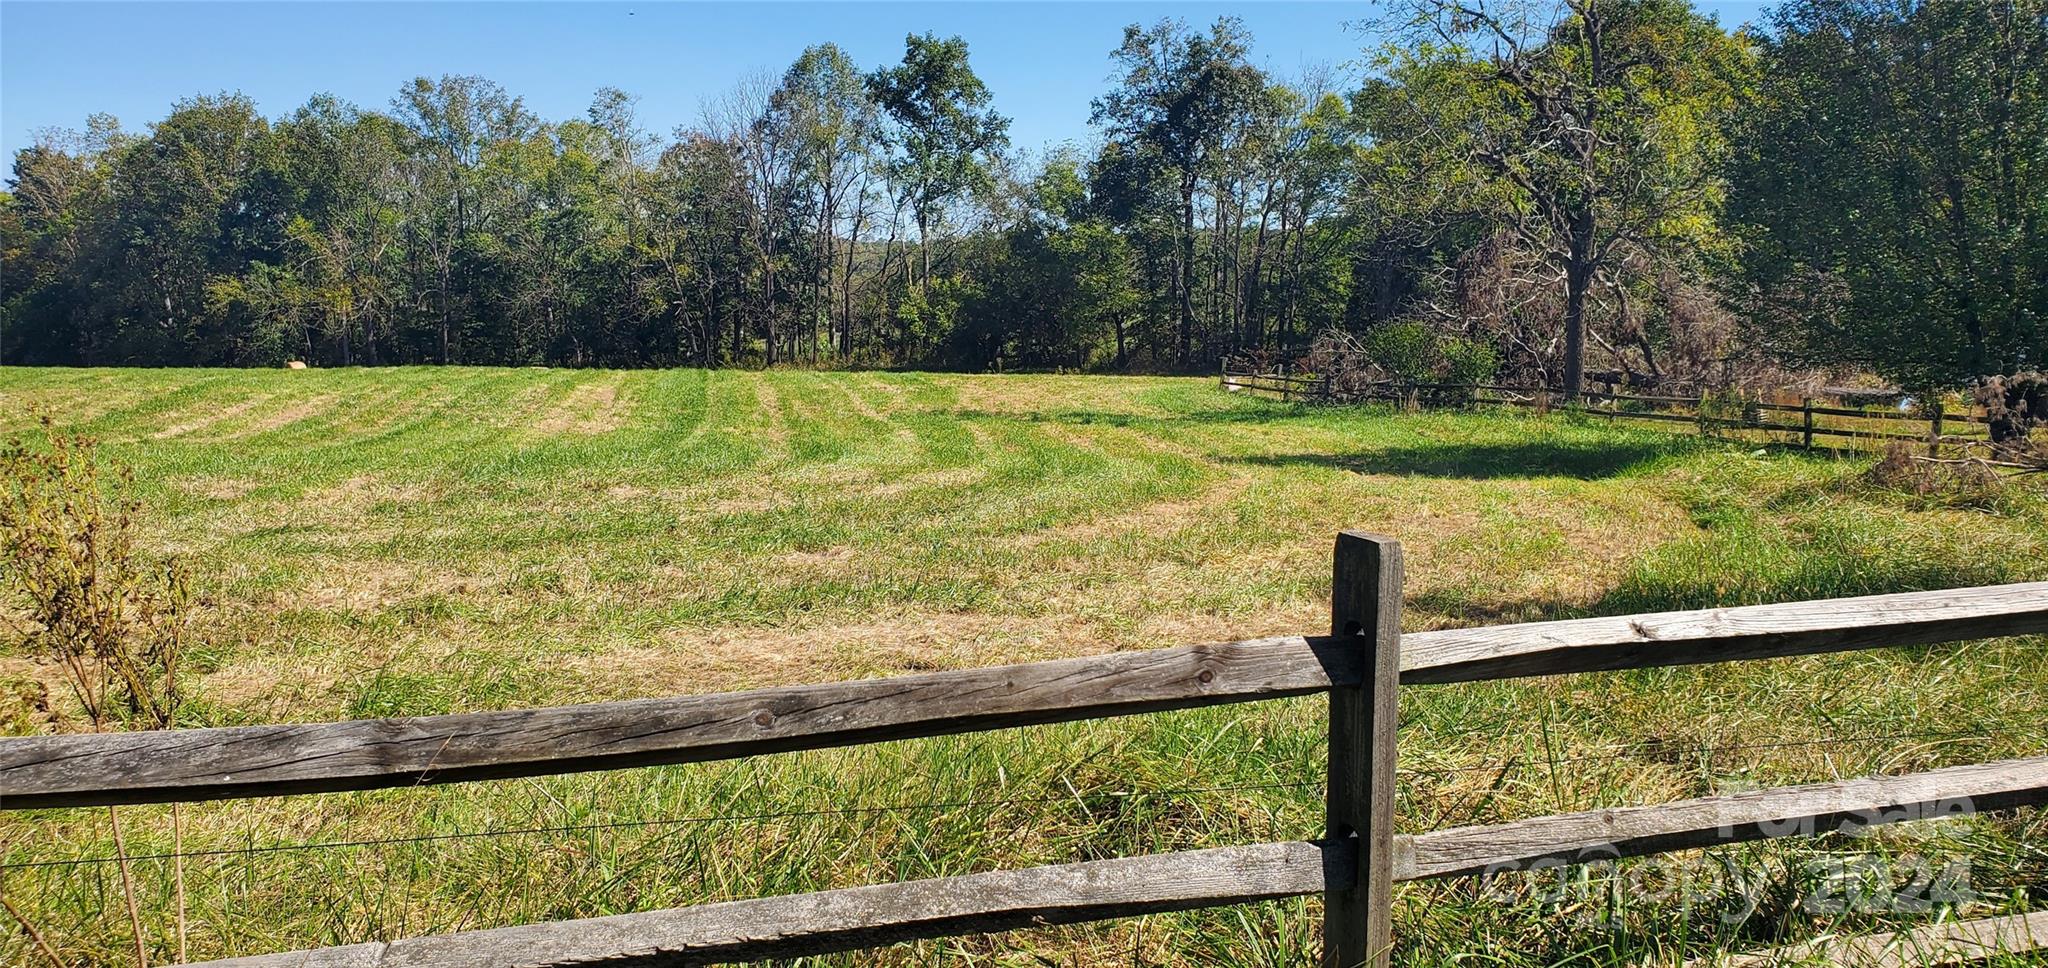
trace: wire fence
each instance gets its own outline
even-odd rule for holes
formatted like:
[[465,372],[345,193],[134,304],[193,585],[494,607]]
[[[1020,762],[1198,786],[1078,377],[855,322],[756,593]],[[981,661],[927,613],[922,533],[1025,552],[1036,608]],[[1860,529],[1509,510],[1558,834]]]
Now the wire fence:
[[[699,815],[506,828],[379,838],[366,838],[126,855],[129,863],[150,863],[311,851],[386,847],[518,837],[549,836],[638,829],[683,827],[727,823],[766,823],[817,818],[1034,806],[1102,800],[1185,799],[1223,794],[1320,789],[1323,779],[1149,789],[1073,790],[1063,794],[1030,797],[974,798],[793,810]],[[1971,729],[1880,733],[1675,747],[1657,742],[1630,743],[1612,751],[1556,757],[1511,756],[1476,764],[1449,766],[1399,766],[1399,773],[1412,776],[1447,776],[1477,773],[1507,774],[1518,768],[1541,767],[1554,771],[1561,766],[1636,760],[1643,758],[1708,757],[1731,753],[1905,741],[1991,741],[2018,736],[2014,730],[1975,728]],[[0,863],[0,872],[77,868],[121,863],[125,859],[117,854]],[[2048,716],[2047,710],[2028,711]]]

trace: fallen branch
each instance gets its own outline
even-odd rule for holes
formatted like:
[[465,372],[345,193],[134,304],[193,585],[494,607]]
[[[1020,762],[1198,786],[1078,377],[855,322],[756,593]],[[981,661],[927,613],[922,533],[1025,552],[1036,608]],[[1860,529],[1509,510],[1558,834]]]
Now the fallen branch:
[[1999,461],[1975,457],[1953,458],[1939,458],[1913,455],[1909,455],[1911,460],[1922,463],[1948,465],[1975,464],[1992,468],[2000,468],[2019,469],[2026,472],[2038,472],[2048,470],[2048,466],[2008,461]]

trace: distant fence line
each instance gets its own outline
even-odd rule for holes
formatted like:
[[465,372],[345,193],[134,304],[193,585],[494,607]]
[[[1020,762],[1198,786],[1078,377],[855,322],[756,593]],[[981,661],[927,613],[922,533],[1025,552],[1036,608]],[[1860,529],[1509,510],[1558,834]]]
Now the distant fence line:
[[[715,760],[1323,693],[1329,695],[1325,834],[1320,840],[1243,845],[1011,870],[212,961],[215,968],[479,968],[550,965],[690,965],[807,956],[913,940],[1323,894],[1324,966],[1387,966],[1392,945],[1391,888],[1397,882],[1510,872],[2048,803],[2048,756],[1399,835],[1394,832],[1398,690],[1421,685],[1758,659],[2048,632],[2048,582],[1402,634],[1404,558],[1396,540],[1344,531],[1333,548],[1330,634],[1150,649],[1036,663],[723,694],[382,720],[0,739],[0,809],[37,809],[220,799],[393,787]],[[2048,913],[1933,926],[1914,935],[1928,945],[2048,946]]]
[[[1948,412],[1937,402],[1917,411],[1837,406],[1824,397],[1805,397],[1797,404],[1758,399],[1633,394],[1583,390],[1583,412],[1615,420],[1641,420],[1694,426],[1701,434],[1761,434],[1771,442],[1811,448],[1846,449],[1816,442],[1817,438],[1846,442],[1849,450],[1901,443],[1926,444],[1929,456],[1938,456],[1943,446],[1962,448],[1989,443],[1988,420],[1972,411]],[[1250,369],[1226,361],[1221,368],[1220,386],[1227,391],[1269,394],[1288,402],[1339,404],[1382,401],[1419,407],[1509,406],[1548,410],[1566,401],[1563,391],[1549,387],[1490,384],[1463,384],[1386,380],[1344,385],[1319,376]],[[1798,415],[1773,420],[1769,414]],[[1913,424],[1911,433],[1897,428]]]

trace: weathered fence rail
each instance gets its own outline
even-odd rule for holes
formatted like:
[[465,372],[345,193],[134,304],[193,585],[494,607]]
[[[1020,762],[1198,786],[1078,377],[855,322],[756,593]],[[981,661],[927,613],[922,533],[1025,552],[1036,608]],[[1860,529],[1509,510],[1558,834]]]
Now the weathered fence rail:
[[1923,968],[1930,965],[1960,965],[1984,961],[1999,955],[2048,948],[2048,911],[1930,925],[1887,936],[1862,937],[1825,943],[1804,943],[1766,952],[1723,959],[1705,959],[1688,962],[1687,968],[1782,968],[1787,965],[1829,964],[1849,968]]
[[[1356,889],[1359,857],[1354,839],[1258,844],[951,877],[332,948],[211,963],[219,968],[451,968],[484,965],[689,965],[819,954],[924,938],[1107,919]],[[1792,787],[1645,807],[1550,816],[1495,826],[1460,828],[1392,839],[1389,883],[1524,870],[1543,864],[1599,861],[1778,836],[1788,828],[1814,834],[2039,803],[2048,795],[2048,756],[1896,777]]]
[[0,810],[283,795],[681,763],[1321,693],[1330,695],[1327,833],[1322,841],[1258,844],[987,873],[268,955],[215,963],[245,968],[566,965],[693,965],[824,953],[923,938],[1095,920],[1320,893],[1325,896],[1325,965],[1384,965],[1391,947],[1390,890],[1397,881],[1477,875],[2048,803],[2048,756],[1525,820],[1406,836],[1394,835],[1395,711],[1400,686],[1741,660],[2048,632],[2048,582],[1400,634],[1401,556],[1398,542],[1347,531],[1335,546],[1331,635],[1281,637],[913,676],[724,694],[495,712],[332,723],[0,739]]
[[[1362,685],[1367,659],[1350,637],[1286,636],[878,679],[708,695],[476,713],[323,723],[0,739],[0,810],[199,800],[378,788],[704,761],[1295,696]],[[2048,632],[2048,582],[1412,633],[1400,636],[1400,683],[1416,685],[1773,657]]]

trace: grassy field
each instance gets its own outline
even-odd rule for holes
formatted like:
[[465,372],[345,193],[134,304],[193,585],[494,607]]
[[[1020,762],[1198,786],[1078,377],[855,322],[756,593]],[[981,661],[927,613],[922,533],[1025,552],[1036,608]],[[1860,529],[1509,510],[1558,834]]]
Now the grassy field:
[[[465,711],[799,683],[1315,630],[1327,622],[1328,544],[1346,526],[1388,532],[1408,545],[1407,627],[1415,629],[2048,578],[2048,498],[2021,490],[1965,503],[1889,493],[1862,482],[1863,464],[1550,416],[1309,409],[1221,394],[1210,380],[1039,376],[436,369],[272,372],[0,369],[0,430],[19,431],[41,409],[135,467],[153,546],[189,559],[204,589],[191,726]],[[214,957],[1018,866],[1319,834],[1323,709],[1313,698],[687,767],[185,807],[192,957]],[[1401,825],[1410,830],[2037,753],[2048,745],[2048,654],[2039,639],[1694,668],[1412,689],[1403,695]],[[1798,904],[1824,862],[1876,855],[1902,864],[1873,878],[1903,883],[1912,857],[1968,860],[1968,916],[2048,908],[2048,821],[2026,814],[1899,828],[1864,838],[1735,847],[1693,859],[1700,895],[1689,907],[1642,886],[1639,866],[1557,882],[1419,884],[1396,895],[1400,960],[1406,964],[1634,965],[1927,917],[1898,912],[1813,913]],[[834,965],[1304,965],[1315,948],[1317,903],[1305,900],[929,943],[814,961]],[[7,895],[67,956],[89,964],[133,961],[104,810],[0,815]],[[0,724],[13,735],[67,728],[56,678],[0,645]],[[174,956],[169,862],[136,862],[155,959]],[[131,854],[170,849],[167,808],[123,808]],[[36,963],[23,934],[0,922],[0,963]],[[1759,906],[1749,917],[1723,919],[1747,882]]]

